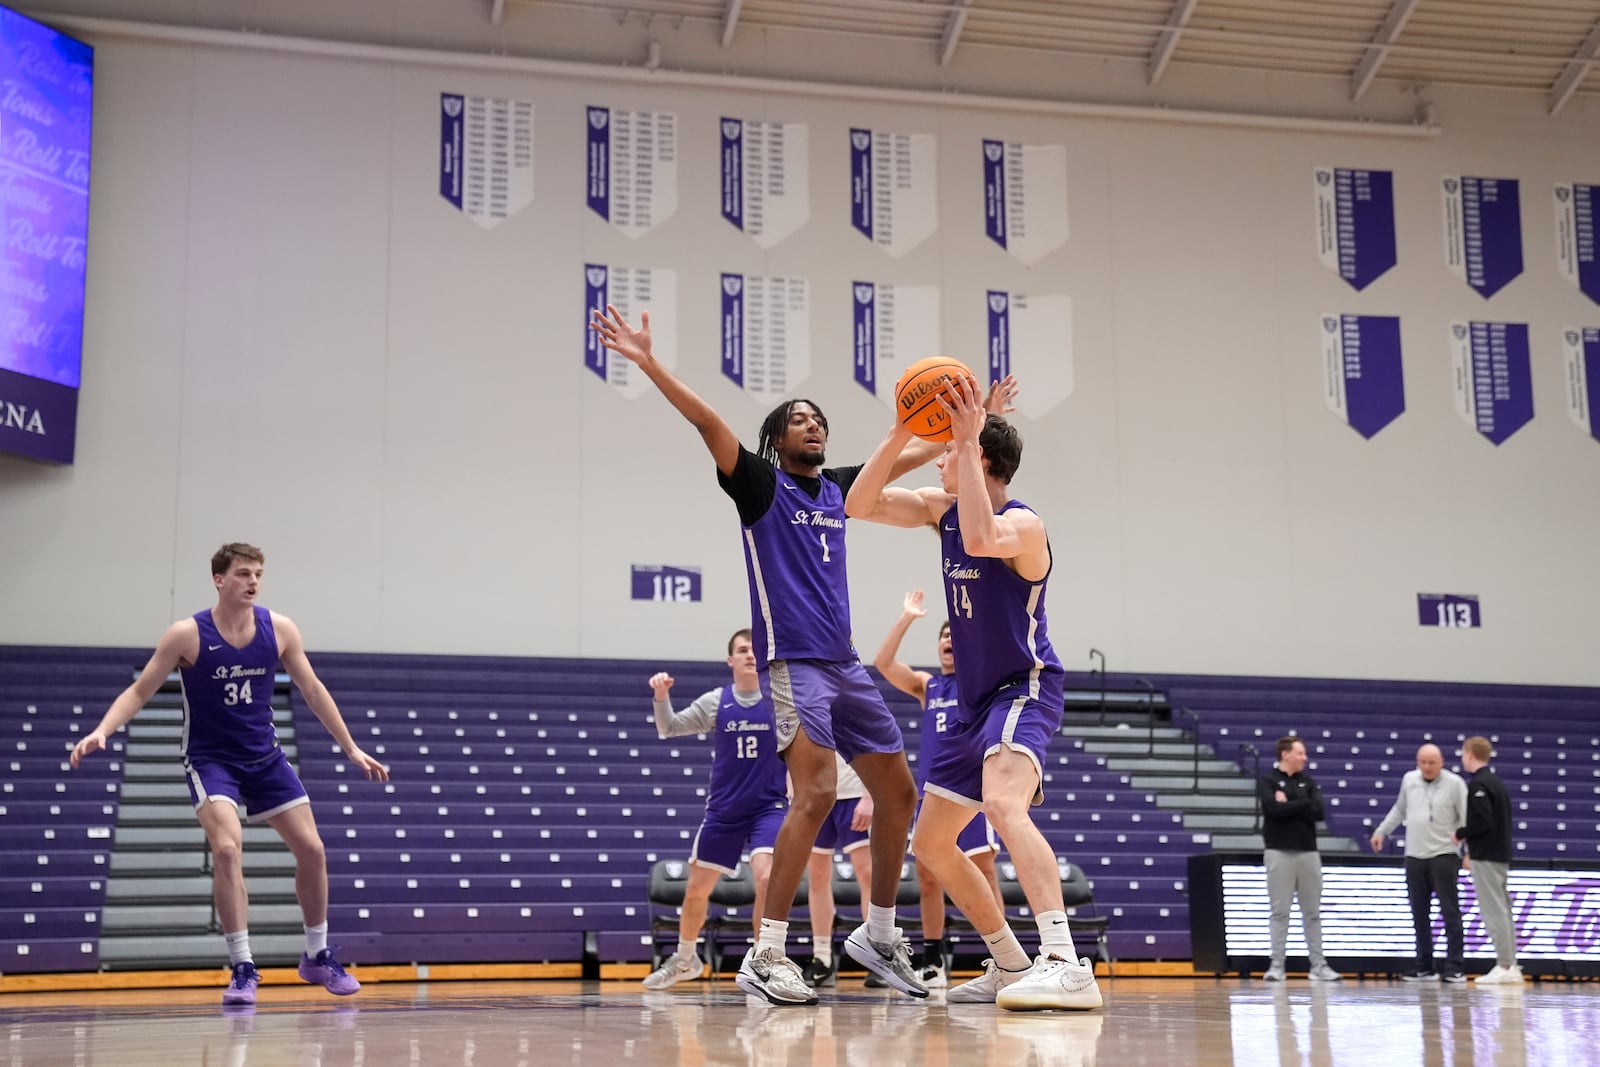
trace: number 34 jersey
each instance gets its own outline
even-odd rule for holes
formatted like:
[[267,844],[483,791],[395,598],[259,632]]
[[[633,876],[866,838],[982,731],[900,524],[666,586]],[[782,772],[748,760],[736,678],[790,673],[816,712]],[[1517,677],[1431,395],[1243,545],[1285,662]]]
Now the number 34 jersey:
[[180,751],[186,760],[203,759],[249,765],[272,755],[278,746],[270,704],[280,652],[268,609],[254,605],[255,633],[248,646],[236,649],[220,636],[209,608],[194,615],[200,639],[195,664],[180,669],[184,717]]

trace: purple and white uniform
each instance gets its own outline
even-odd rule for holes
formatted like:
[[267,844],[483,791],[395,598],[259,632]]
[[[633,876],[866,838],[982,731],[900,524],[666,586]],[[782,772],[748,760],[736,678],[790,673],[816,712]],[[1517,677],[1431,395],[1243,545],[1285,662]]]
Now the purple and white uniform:
[[860,800],[866,791],[858,774],[836,752],[836,801],[821,825],[813,846],[814,852],[831,856],[836,849],[847,855],[869,844],[869,830],[855,830],[852,825]]
[[[982,760],[1002,746],[1027,754],[1040,774],[1041,788],[1035,793],[1034,804],[1042,803],[1042,764],[1046,745],[1060,728],[1064,707],[1064,671],[1048,640],[1045,599],[1048,576],[1032,583],[1018,576],[1001,558],[969,556],[961,538],[957,509],[954,502],[940,521],[943,568],[952,642],[957,654],[958,728],[949,732],[928,769],[925,790],[970,807],[982,807]],[[1013,499],[1002,506],[996,514],[1027,507]]]
[[[930,676],[926,687],[924,712],[921,725],[921,742],[916,767],[918,793],[925,792],[928,769],[935,760],[948,734],[958,728],[960,704],[955,673]],[[959,849],[968,856],[999,851],[1000,845],[983,812],[977,812],[956,838]]]
[[194,615],[198,631],[198,651],[194,665],[180,668],[184,718],[180,747],[192,802],[197,811],[208,800],[224,800],[246,808],[251,822],[264,820],[292,807],[309,802],[306,792],[279,745],[272,720],[271,698],[280,654],[269,609],[254,605],[255,631],[250,643],[237,649],[221,637],[209,608]]
[[771,701],[759,691],[742,694],[728,685],[701,695],[685,711],[674,713],[668,701],[654,701],[653,713],[660,738],[697,734],[712,735],[715,745],[705,813],[691,850],[690,862],[734,876],[746,845],[750,854],[771,852],[787,808],[784,765],[778,758]]
[[814,744],[839,751],[847,761],[865,753],[902,751],[904,743],[897,722],[860,662],[852,641],[846,570],[844,499],[861,467],[826,468],[815,478],[783,472],[742,447],[733,474],[718,480],[739,508],[751,603],[753,642],[758,668],[767,674],[776,717],[779,751],[785,750],[801,726]]

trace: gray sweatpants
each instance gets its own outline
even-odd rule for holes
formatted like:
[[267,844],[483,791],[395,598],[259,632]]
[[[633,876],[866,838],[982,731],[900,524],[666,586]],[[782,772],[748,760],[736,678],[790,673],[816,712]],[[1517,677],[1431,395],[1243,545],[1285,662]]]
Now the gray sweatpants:
[[1497,965],[1508,968],[1516,964],[1516,933],[1513,922],[1507,885],[1509,864],[1475,860],[1471,860],[1470,872],[1481,914],[1496,950]]
[[1272,965],[1281,966],[1285,960],[1292,902],[1298,894],[1305,939],[1308,946],[1310,965],[1313,969],[1325,962],[1321,937],[1320,904],[1322,889],[1321,855],[1315,851],[1286,851],[1268,849],[1264,854],[1270,910],[1269,924]]

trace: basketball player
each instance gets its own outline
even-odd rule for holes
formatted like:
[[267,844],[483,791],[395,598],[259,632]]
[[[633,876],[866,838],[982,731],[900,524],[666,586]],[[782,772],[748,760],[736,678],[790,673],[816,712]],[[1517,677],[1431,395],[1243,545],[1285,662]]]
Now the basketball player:
[[[793,783],[793,800],[776,842],[765,912],[756,942],[744,959],[736,981],[744,991],[777,1004],[814,1004],[817,998],[786,951],[788,916],[816,836],[835,801],[835,750],[852,765],[874,798],[873,877],[865,923],[847,938],[846,952],[908,996],[924,998],[928,993],[912,969],[906,944],[894,920],[899,877],[916,795],[897,722],[860,662],[852,643],[846,575],[844,499],[860,467],[825,468],[828,423],[810,400],[792,400],[779,405],[761,425],[757,455],[744,448],[724,418],[653,357],[648,312],[635,329],[609,304],[606,315],[595,309],[591,324],[607,347],[635,364],[701,435],[717,467],[719,485],[735,501],[742,525],[758,669],[765,672],[776,715],[777,740]],[[899,451],[885,464],[892,477],[932,458],[934,447]]]
[[[914,669],[897,658],[899,647],[912,622],[926,615],[921,589],[905,594],[902,613],[892,627],[874,659],[874,666],[892,685],[916,699],[924,708],[916,773],[919,792],[925,792],[928,767],[936,758],[942,741],[959,720],[959,697],[956,686],[955,661],[948,620],[941,626],[938,639],[939,675]],[[945,913],[944,890],[933,871],[920,858],[916,860],[921,896],[921,911],[924,951],[918,964],[920,976],[930,988],[942,988],[947,984],[943,968],[947,950],[943,940]],[[957,843],[960,850],[976,864],[988,883],[997,904],[1004,909],[995,863],[999,845],[984,815],[979,813],[961,830]]]
[[834,984],[832,933],[836,913],[832,887],[834,851],[842,852],[854,869],[858,887],[870,887],[872,867],[870,836],[874,805],[860,778],[843,758],[836,756],[836,800],[816,837],[808,863],[809,892],[808,905],[812,934],[813,957],[802,969],[802,977],[812,988]]
[[643,981],[646,989],[662,990],[682,981],[699,978],[705,967],[697,949],[711,894],[720,875],[737,875],[743,848],[748,847],[755,884],[754,916],[761,916],[771,868],[773,846],[787,806],[784,768],[777,755],[772,704],[760,688],[749,629],[740,629],[729,638],[727,662],[732,672],[732,685],[703,693],[683,712],[674,712],[668,698],[675,679],[663,671],[650,677],[655,722],[660,738],[702,734],[713,735],[715,747],[704,817],[691,848],[689,877],[682,904],[677,951]]
[[[984,413],[975,378],[956,378],[940,403],[951,413],[953,437],[939,463],[941,487],[916,490],[890,487],[896,460],[912,437],[898,422],[861,471],[847,497],[847,514],[901,527],[934,527],[939,534],[952,641],[961,651],[955,674],[959,694],[958,719],[930,765],[914,843],[914,854],[930,868],[993,951],[982,976],[948,991],[949,1002],[992,1002],[1011,1010],[1100,1007],[1093,966],[1074,954],[1054,852],[1030,817],[1029,806],[1042,802],[1042,762],[1047,742],[1059,730],[1064,708],[1064,671],[1048,639],[1044,596],[1053,559],[1042,518],[1008,494],[1008,485],[1021,459],[1022,439],[1005,419]],[[958,847],[959,833],[980,809],[1005,841],[1041,933],[1040,955],[1030,964],[977,866]]]
[[386,768],[356,745],[332,698],[309,664],[297,626],[287,617],[257,605],[265,561],[260,548],[230,542],[212,556],[211,567],[218,598],[215,606],[171,625],[138,678],[116,698],[94,731],[80,740],[69,756],[73,767],[91,753],[106,748],[108,737],[131,720],[177,667],[181,672],[184,709],[182,756],[192,802],[211,849],[214,866],[214,900],[232,965],[232,978],[222,997],[224,1005],[254,1004],[259,977],[249,947],[239,805],[244,804],[251,822],[267,822],[280,834],[296,860],[296,894],[304,917],[306,948],[299,965],[299,976],[340,996],[356,993],[361,985],[343,969],[328,944],[326,859],[305,789],[277,742],[270,703],[276,670],[280,661],[311,709],[348,758],[368,779],[388,780]]

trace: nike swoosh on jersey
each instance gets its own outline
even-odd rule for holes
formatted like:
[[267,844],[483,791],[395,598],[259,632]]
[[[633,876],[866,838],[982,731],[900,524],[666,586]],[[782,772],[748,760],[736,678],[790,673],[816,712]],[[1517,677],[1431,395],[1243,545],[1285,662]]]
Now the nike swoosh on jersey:
[[215,645],[207,645],[208,651],[214,651],[219,649],[223,646],[220,644]]

